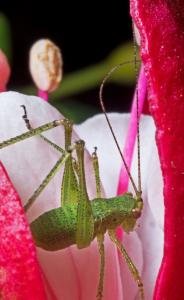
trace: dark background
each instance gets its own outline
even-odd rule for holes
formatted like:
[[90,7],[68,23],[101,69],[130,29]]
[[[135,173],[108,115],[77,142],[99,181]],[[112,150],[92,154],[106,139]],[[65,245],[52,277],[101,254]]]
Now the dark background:
[[[79,1],[47,1],[49,3],[37,1],[25,1],[21,4],[17,1],[10,1],[6,0],[0,4],[0,11],[4,13],[9,19],[12,31],[12,41],[13,53],[11,65],[12,65],[12,73],[9,88],[32,83],[28,69],[28,55],[29,49],[33,42],[40,38],[47,37],[54,41],[62,50],[64,61],[64,72],[67,73],[74,71],[103,60],[115,47],[132,38],[131,19],[129,15],[129,0],[115,0],[108,2],[99,1],[98,3],[91,1],[86,1],[85,4]],[[133,87],[111,85],[108,89],[107,102],[109,110],[129,110],[130,104],[133,91]],[[98,88],[75,96],[80,101],[86,101],[91,104],[98,105]],[[122,105],[122,98],[126,100]]]

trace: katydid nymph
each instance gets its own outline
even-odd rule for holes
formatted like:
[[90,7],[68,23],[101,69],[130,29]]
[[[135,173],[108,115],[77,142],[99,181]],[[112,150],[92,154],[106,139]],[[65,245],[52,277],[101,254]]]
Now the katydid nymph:
[[[144,298],[143,285],[139,273],[128,255],[124,247],[116,238],[116,229],[120,224],[126,232],[133,231],[137,220],[140,217],[143,205],[141,197],[141,190],[135,189],[135,198],[130,192],[123,195],[108,199],[103,198],[101,194],[99,168],[96,148],[92,155],[92,159],[96,183],[96,198],[90,201],[88,195],[86,184],[84,166],[84,142],[80,140],[73,143],[71,142],[72,128],[72,122],[66,119],[52,122],[38,128],[32,129],[27,116],[26,108],[23,105],[24,113],[23,117],[28,128],[28,132],[0,143],[0,149],[28,138],[37,135],[52,147],[53,147],[61,154],[61,158],[57,162],[38,188],[34,192],[32,197],[27,202],[25,206],[25,212],[29,209],[43,190],[49,183],[61,166],[64,165],[64,173],[62,181],[61,206],[46,212],[33,221],[30,226],[36,245],[49,251],[55,251],[60,250],[75,244],[80,249],[88,247],[95,237],[97,239],[99,247],[100,261],[99,280],[96,299],[100,300],[103,299],[103,281],[105,269],[104,242],[104,234],[108,231],[111,241],[116,244],[127,263],[131,273],[137,283],[142,299]],[[60,125],[64,126],[65,134],[65,149],[61,148],[42,135],[43,132]],[[76,152],[76,159],[73,158],[73,152]]]

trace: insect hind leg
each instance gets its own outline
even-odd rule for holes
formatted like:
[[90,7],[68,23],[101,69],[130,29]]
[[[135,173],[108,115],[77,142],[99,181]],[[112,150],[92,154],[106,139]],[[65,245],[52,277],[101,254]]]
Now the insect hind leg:
[[145,299],[144,294],[144,290],[142,281],[138,271],[133,262],[129,256],[125,248],[116,237],[116,234],[114,230],[109,230],[108,232],[111,240],[112,240],[113,243],[115,243],[125,260],[132,275],[137,284],[140,294],[142,300],[144,300]]

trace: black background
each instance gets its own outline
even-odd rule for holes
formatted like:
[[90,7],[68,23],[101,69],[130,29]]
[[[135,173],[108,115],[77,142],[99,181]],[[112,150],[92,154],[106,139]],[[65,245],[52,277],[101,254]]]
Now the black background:
[[[62,50],[64,61],[64,72],[67,73],[88,66],[104,59],[110,52],[114,48],[125,41],[132,39],[131,20],[129,13],[129,0],[100,1],[96,3],[93,1],[87,1],[83,3],[80,1],[48,1],[48,3],[39,1],[25,1],[21,3],[20,1],[7,1],[0,3],[0,10],[9,18],[12,31],[13,52],[12,67],[12,73],[9,88],[21,85],[32,83],[28,69],[28,55],[29,49],[33,42],[40,38],[47,37],[54,41]],[[107,100],[109,109],[114,110],[128,110],[132,96],[133,88],[125,87],[111,86],[107,98],[111,99],[115,94],[116,101]],[[87,100],[90,104],[97,101],[97,89],[75,96],[83,100]],[[122,98],[126,99],[123,105],[120,105],[120,100],[122,104]]]

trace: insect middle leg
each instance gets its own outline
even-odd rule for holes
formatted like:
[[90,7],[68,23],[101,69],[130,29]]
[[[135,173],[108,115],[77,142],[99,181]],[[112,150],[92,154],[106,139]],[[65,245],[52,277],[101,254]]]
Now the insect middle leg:
[[[29,211],[28,210],[33,204],[37,198],[44,189],[59,170],[62,165],[68,160],[71,155],[71,153],[69,152],[67,152],[62,155],[62,156],[56,163],[49,173],[42,182],[39,187],[35,190],[33,194],[28,200],[25,206],[24,207],[25,211]],[[73,146],[73,150],[75,147],[75,143]]]

